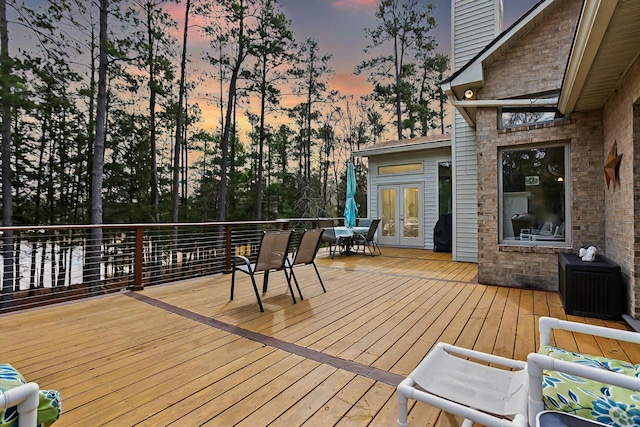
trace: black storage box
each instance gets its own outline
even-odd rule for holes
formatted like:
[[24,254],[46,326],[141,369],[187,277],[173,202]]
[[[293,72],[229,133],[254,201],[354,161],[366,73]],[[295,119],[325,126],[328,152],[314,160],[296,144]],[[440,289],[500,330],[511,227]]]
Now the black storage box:
[[579,256],[569,253],[560,253],[558,260],[559,288],[560,297],[566,314],[600,318],[605,319],[619,319],[622,314],[622,294],[621,271],[620,266],[601,256],[597,255],[594,262],[584,262]]

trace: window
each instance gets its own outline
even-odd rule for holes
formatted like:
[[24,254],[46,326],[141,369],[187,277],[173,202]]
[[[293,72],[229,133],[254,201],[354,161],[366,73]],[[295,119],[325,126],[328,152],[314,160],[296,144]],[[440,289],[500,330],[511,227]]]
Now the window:
[[439,215],[448,214],[452,213],[452,174],[451,172],[452,162],[448,161],[449,162],[442,162],[438,163],[438,195]]
[[564,117],[554,108],[545,108],[541,107],[535,108],[528,107],[524,108],[520,107],[504,107],[501,109],[500,120],[500,129],[524,126],[552,121]]
[[543,243],[563,243],[567,241],[568,228],[568,198],[566,189],[569,181],[568,172],[569,146],[564,144],[521,149],[504,149],[499,152],[500,166],[501,221],[500,238],[502,242],[525,241],[532,244]]
[[[550,106],[532,106],[528,107],[501,107],[498,111],[498,127],[502,129],[548,122],[564,118],[559,112],[556,107]],[[549,93],[535,94],[530,95],[526,98],[537,99],[543,99],[557,103],[558,99],[558,92],[547,92]]]
[[423,166],[421,162],[417,163],[413,163],[383,166],[379,166],[378,171],[379,175],[400,174],[405,173],[409,173],[422,172]]

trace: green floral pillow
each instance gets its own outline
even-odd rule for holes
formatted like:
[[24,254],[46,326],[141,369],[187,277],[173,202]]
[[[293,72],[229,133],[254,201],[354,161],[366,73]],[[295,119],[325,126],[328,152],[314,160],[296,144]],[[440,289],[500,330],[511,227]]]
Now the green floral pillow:
[[[59,393],[54,390],[40,390],[39,402],[37,420],[38,425],[42,427],[48,427],[60,417],[61,411],[61,401]],[[0,364],[0,393],[27,383],[23,376],[9,364]],[[16,427],[18,424],[18,415],[17,406],[4,409],[0,409],[0,427]]]
[[[640,393],[636,393],[629,390],[555,371],[545,371],[543,377],[543,398],[546,409],[562,411],[610,425],[617,426],[640,426]],[[637,377],[636,366],[626,362],[602,357],[570,352],[551,346],[543,346],[539,352],[557,359],[581,364]]]

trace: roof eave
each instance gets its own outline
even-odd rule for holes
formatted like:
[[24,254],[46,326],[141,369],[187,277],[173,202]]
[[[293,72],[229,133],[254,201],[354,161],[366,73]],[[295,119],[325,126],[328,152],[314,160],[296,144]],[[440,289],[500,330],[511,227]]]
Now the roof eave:
[[587,77],[595,59],[619,0],[585,0],[568,63],[558,103],[558,108],[561,113],[566,115],[572,112],[584,87]]
[[357,157],[369,157],[374,156],[417,151],[447,148],[451,148],[451,140],[444,140],[446,141],[428,142],[419,144],[405,145],[400,145],[389,147],[364,149],[353,152],[353,155]]
[[[441,83],[442,90],[450,97],[454,94],[454,99],[461,99],[465,90],[470,88],[477,89],[484,86],[484,62],[493,55],[500,52],[513,38],[518,36],[521,31],[526,31],[527,26],[540,14],[558,0],[545,0],[539,2],[530,12],[515,23],[498,37],[464,66],[450,77]],[[458,110],[465,120],[470,126],[475,127],[475,109],[468,109],[462,106],[457,106]]]

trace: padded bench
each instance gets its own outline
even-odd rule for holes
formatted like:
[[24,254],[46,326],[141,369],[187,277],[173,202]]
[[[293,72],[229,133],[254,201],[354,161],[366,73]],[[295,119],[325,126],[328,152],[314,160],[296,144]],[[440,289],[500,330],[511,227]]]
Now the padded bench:
[[[565,412],[606,424],[622,426],[640,425],[640,392],[634,391],[593,380],[587,380],[578,376],[550,370],[544,370],[543,374],[542,391],[544,404],[546,409]],[[555,359],[638,378],[640,374],[640,366],[614,359],[568,351],[549,345],[543,345],[538,354],[547,355]]]
[[[47,427],[54,423],[61,415],[61,398],[57,390],[39,390],[38,385],[34,383],[28,383],[22,375],[10,364],[0,364],[0,427],[33,427],[38,426]],[[36,417],[33,416],[33,409],[36,409]],[[37,392],[37,401],[35,396]]]

